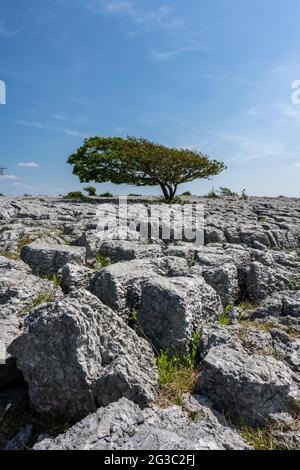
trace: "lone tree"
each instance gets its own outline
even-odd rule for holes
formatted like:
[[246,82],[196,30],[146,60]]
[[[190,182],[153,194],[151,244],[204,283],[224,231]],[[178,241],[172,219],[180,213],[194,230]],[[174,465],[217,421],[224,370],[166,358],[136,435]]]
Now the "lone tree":
[[6,169],[0,166],[0,174],[1,176],[4,172],[5,170]]
[[115,137],[111,138],[96,137],[85,140],[83,146],[68,158],[68,163],[74,165],[73,173],[79,177],[81,182],[88,182],[93,181],[101,183],[110,181],[115,184],[126,184],[138,186],[160,186],[166,200],[171,202],[176,193],[178,185],[201,178],[207,179],[211,176],[219,174],[226,166],[221,162],[211,160],[205,155],[199,152],[186,149],[169,148],[142,138],[129,137],[125,138]]

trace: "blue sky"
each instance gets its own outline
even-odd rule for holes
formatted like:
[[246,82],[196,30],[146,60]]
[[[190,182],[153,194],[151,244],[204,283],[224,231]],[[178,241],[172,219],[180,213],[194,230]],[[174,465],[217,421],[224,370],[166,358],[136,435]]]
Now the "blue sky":
[[[248,194],[300,196],[300,106],[291,103],[292,82],[300,79],[300,0],[188,0],[13,0],[0,0],[0,80],[5,81],[7,89],[6,105],[0,105],[0,163],[7,168],[6,175],[0,177],[0,192],[8,195],[28,193],[35,194],[58,194],[82,188],[65,159],[81,144],[85,136],[133,135],[142,136],[172,146],[195,148],[227,163],[228,169],[212,181],[199,180],[181,187],[202,195],[213,187],[226,186],[238,191],[245,188]],[[99,192],[110,190],[121,195],[129,192],[154,193],[156,188],[137,188],[104,184],[96,186]]]

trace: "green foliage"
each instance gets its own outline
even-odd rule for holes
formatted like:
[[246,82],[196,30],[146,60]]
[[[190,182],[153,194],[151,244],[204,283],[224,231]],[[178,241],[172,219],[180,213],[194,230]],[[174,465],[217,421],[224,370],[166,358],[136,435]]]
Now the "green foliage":
[[201,333],[197,331],[193,335],[191,347],[190,352],[182,356],[170,355],[165,351],[161,351],[156,360],[156,363],[159,371],[160,383],[162,386],[169,382],[173,374],[178,368],[182,368],[192,370],[196,365],[196,361]]
[[208,194],[204,196],[205,198],[212,199],[219,199],[220,197],[217,191],[214,190],[214,187]]
[[185,191],[187,192],[184,192],[180,195],[182,196],[186,196],[187,197],[192,196],[192,195],[190,191]]
[[190,353],[180,356],[174,356],[170,355],[165,351],[161,351],[156,360],[156,362],[159,374],[160,392],[160,400],[161,404],[173,403],[179,405],[181,404],[181,398],[184,393],[192,393],[198,373],[197,364],[198,347],[200,338],[200,332],[195,332],[193,335]]
[[292,327],[280,324],[270,321],[264,322],[257,320],[246,320],[240,319],[241,331],[240,329],[239,335],[242,339],[246,336],[251,328],[266,332],[270,332],[271,330],[276,329],[283,331],[291,337],[296,339],[300,339],[300,335],[298,331]]
[[192,204],[190,200],[184,199],[180,196],[176,196],[171,200],[170,200],[163,198],[161,198],[157,201],[161,204],[165,204],[169,205],[174,204]]
[[25,246],[33,242],[33,239],[31,235],[25,234],[18,240],[17,247],[17,252],[20,253],[21,249]]
[[8,259],[15,260],[19,260],[20,258],[20,253],[22,248],[26,245],[32,243],[33,240],[31,236],[27,234],[25,234],[18,240],[16,250],[15,252],[0,252],[0,256],[6,257]]
[[246,190],[244,189],[243,188],[240,198],[242,200],[248,200],[249,198],[250,197],[246,194]]
[[19,260],[20,258],[19,254],[14,252],[6,252],[0,251],[0,256],[4,257],[11,260]]
[[96,261],[99,263],[102,268],[104,268],[112,264],[113,264],[113,260],[111,258],[103,256],[104,255],[98,254],[96,257]]
[[96,196],[96,188],[92,186],[88,186],[82,189],[87,192],[89,196]]
[[228,304],[225,308],[223,313],[219,316],[218,320],[218,324],[221,326],[227,326],[230,324],[231,320],[228,314],[231,310],[233,306],[232,304]]
[[188,259],[187,262],[187,266],[190,268],[194,266],[195,266],[195,260],[193,259]]
[[[227,197],[239,197],[238,193],[234,192],[230,189],[225,187],[220,187],[218,191],[217,189],[215,192],[214,188],[205,196],[203,197],[207,198],[212,199],[217,199]],[[240,197],[240,199],[248,199],[248,196],[246,196],[245,191],[244,189]]]
[[208,178],[221,172],[226,167],[223,163],[212,160],[202,153],[185,149],[169,148],[142,138],[129,137],[125,139],[116,137],[109,138],[95,137],[85,140],[83,146],[68,158],[68,163],[74,165],[73,173],[79,177],[81,182],[95,181],[99,183],[110,182],[117,184],[127,184],[139,186],[160,186],[166,200],[172,200],[177,190],[178,185],[200,178]]
[[133,327],[133,326],[137,324],[138,321],[137,316],[137,311],[133,310],[134,311],[130,312],[129,319],[129,326]]
[[159,372],[159,379],[160,385],[164,385],[168,383],[176,370],[180,361],[177,357],[173,356],[171,356],[167,353],[163,351],[161,351],[156,360],[156,364]]
[[44,280],[47,280],[51,282],[56,286],[60,287],[65,294],[69,293],[67,288],[57,274],[47,275],[39,274],[39,277]]
[[110,198],[114,197],[112,193],[108,191],[107,192],[100,194],[99,197],[106,197]]
[[193,334],[192,336],[192,340],[191,349],[188,362],[191,368],[196,366],[196,362],[198,352],[199,344],[201,336],[201,332],[196,330]]
[[130,193],[129,192],[128,197],[140,197],[143,195],[134,193]]
[[250,428],[243,424],[241,427],[240,432],[244,440],[255,450],[265,451],[286,450],[300,450],[297,446],[287,442],[283,437],[279,438],[275,434],[276,429],[273,429],[270,425],[263,428],[255,428],[257,429]]
[[24,197],[32,197],[32,194],[28,193],[24,193],[23,196]]
[[0,193],[0,197],[5,197],[4,194]]
[[84,200],[86,199],[82,192],[78,191],[72,191],[74,192],[69,192],[67,195],[63,196],[64,199],[69,200]]
[[255,309],[255,305],[249,302],[241,302],[238,306],[238,308],[244,312],[245,311],[249,310],[253,310]]
[[22,313],[25,314],[27,313],[34,308],[35,308],[44,303],[52,302],[54,293],[52,289],[50,289],[46,291],[37,295],[37,297],[33,300],[31,304],[26,307],[22,310]]
[[238,197],[238,195],[237,193],[232,191],[228,188],[224,187],[220,187],[218,192],[219,192],[220,197]]
[[231,320],[227,313],[225,311],[223,314],[222,313],[218,319],[218,324],[221,326],[228,326],[230,324]]

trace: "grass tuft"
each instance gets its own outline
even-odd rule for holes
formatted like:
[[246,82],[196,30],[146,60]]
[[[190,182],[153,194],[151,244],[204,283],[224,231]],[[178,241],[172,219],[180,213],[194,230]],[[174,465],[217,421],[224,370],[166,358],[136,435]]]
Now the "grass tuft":
[[110,266],[112,263],[113,265],[113,260],[111,258],[103,256],[104,255],[99,254],[96,256],[96,260],[101,267],[104,268]]
[[225,312],[219,316],[218,320],[218,324],[221,326],[227,326],[229,325],[231,321],[230,317],[228,317],[228,316]]
[[35,308],[44,303],[47,303],[52,301],[54,296],[54,293],[52,289],[50,289],[46,291],[37,295],[37,297],[32,301],[30,305],[26,306],[22,311],[23,314],[26,314],[31,310]]
[[47,275],[39,274],[39,277],[44,280],[47,280],[51,282],[56,286],[60,287],[65,294],[68,294],[69,291],[57,274]]
[[185,393],[192,393],[199,371],[197,365],[197,360],[198,348],[200,337],[200,332],[194,332],[190,352],[182,356],[169,355],[166,351],[161,351],[156,360],[159,374],[160,394],[158,404],[162,406],[167,406],[171,404],[181,405],[182,397]]
[[248,321],[244,320],[239,323],[242,327],[239,333],[239,335],[240,339],[244,339],[247,335],[248,334],[248,330],[252,328],[260,330],[260,331],[269,332],[274,329],[280,330],[284,332],[294,339],[300,339],[300,335],[299,332],[291,327],[286,326],[271,322],[265,323],[255,320],[250,320]]
[[255,428],[257,429],[250,428],[245,425],[242,425],[240,431],[243,438],[254,450],[268,451],[281,450],[299,450],[299,447],[294,446],[285,439],[279,435],[281,434],[276,435],[276,429],[272,428],[272,426],[268,426],[261,428]]
[[132,310],[134,311],[130,312],[128,320],[129,322],[129,326],[134,327],[137,323],[138,321],[137,316],[137,312],[136,310]]
[[10,260],[19,260],[20,258],[18,253],[12,252],[6,252],[0,251],[0,256],[4,257]]

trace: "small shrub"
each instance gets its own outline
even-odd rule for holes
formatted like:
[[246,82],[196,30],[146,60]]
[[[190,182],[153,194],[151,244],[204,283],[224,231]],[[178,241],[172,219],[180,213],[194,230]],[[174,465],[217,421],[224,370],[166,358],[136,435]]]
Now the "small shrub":
[[18,241],[17,245],[17,249],[18,253],[20,253],[21,249],[25,246],[33,242],[33,238],[30,235],[26,234],[27,235],[23,235]]
[[160,394],[159,403],[164,406],[171,403],[176,404],[181,404],[181,398],[184,393],[192,393],[198,373],[197,362],[198,347],[200,338],[200,332],[195,332],[193,335],[190,353],[180,356],[170,355],[165,351],[161,351],[156,360],[156,362],[159,374]]
[[181,196],[186,196],[187,197],[192,196],[191,192],[189,191],[187,191],[183,193],[182,192]]
[[129,320],[129,326],[134,327],[137,323],[138,319],[137,321],[137,313],[134,309],[131,313],[130,311]]
[[32,302],[32,303],[23,309],[22,312],[24,314],[28,313],[29,311],[35,308],[44,303],[52,302],[54,293],[52,289],[51,289],[42,293],[37,295],[37,296]]
[[212,199],[219,199],[220,197],[218,193],[214,190],[214,187],[208,194],[204,196],[205,198]]
[[140,194],[130,193],[129,192],[128,197],[140,197],[143,195]]
[[224,187],[220,187],[218,192],[221,197],[238,197],[238,195],[237,193],[232,191],[228,188]]
[[82,189],[87,192],[89,196],[96,196],[96,188],[92,186],[88,186]]
[[85,198],[85,196],[81,193],[83,192],[77,191],[72,191],[74,192],[69,192],[67,195],[63,196],[64,199],[69,200],[84,200]]
[[188,200],[183,198],[180,196],[175,196],[171,201],[164,199],[166,198],[161,198],[157,201],[160,203],[169,205],[176,204],[191,204],[191,201]]
[[246,194],[246,190],[244,189],[243,188],[240,198],[242,200],[248,200],[249,198],[250,197]]
[[104,255],[99,254],[96,256],[96,260],[101,267],[104,268],[112,264],[113,264],[113,260],[111,258],[103,256]]
[[0,193],[0,197],[5,197],[4,194]]
[[218,324],[221,326],[228,326],[230,324],[231,320],[227,313],[225,311],[223,314],[222,313],[218,319]]
[[105,197],[110,198],[114,197],[114,195],[108,191],[107,192],[100,194],[99,197]]
[[61,279],[59,278],[57,274],[47,275],[39,274],[39,277],[44,280],[47,280],[51,282],[56,286],[60,287],[65,294],[69,293],[67,288],[63,283]]
[[256,307],[255,305],[249,302],[241,302],[238,306],[238,307],[242,312],[250,310],[254,310]]

